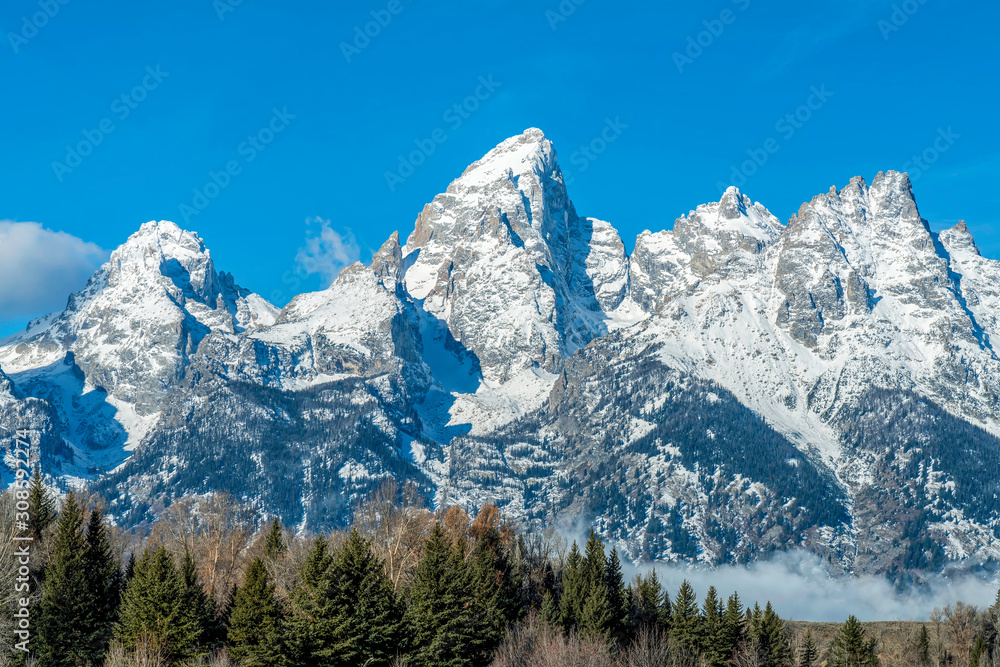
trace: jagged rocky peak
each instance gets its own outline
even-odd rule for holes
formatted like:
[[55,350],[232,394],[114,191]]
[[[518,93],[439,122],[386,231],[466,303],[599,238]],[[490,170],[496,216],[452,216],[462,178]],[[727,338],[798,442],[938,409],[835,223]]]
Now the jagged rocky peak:
[[387,288],[394,289],[396,284],[402,279],[402,252],[398,231],[394,231],[390,237],[374,255],[371,262],[371,269]]
[[960,220],[957,224],[950,228],[940,231],[939,238],[950,254],[961,253],[965,253],[980,257],[980,251],[974,239],[972,234],[964,220]]

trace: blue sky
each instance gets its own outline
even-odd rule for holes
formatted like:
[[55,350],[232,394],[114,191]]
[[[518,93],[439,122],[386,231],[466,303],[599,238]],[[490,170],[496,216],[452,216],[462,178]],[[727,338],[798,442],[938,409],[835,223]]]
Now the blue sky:
[[[741,189],[785,221],[801,203],[858,173],[869,179],[880,169],[910,169],[920,210],[936,229],[966,219],[985,254],[1000,259],[1000,220],[995,199],[1000,153],[996,120],[1000,89],[1000,44],[996,3],[927,0],[814,3],[734,0],[688,3],[615,3],[599,0],[532,2],[391,0],[281,3],[274,0],[180,0],[169,3],[87,3],[80,0],[9,0],[0,10],[0,78],[5,92],[3,157],[0,163],[0,220],[40,224],[0,226],[0,334],[21,328],[28,316],[63,306],[67,292],[82,285],[102,251],[113,249],[148,219],[171,219],[205,238],[219,268],[233,272],[238,282],[282,305],[297,292],[320,288],[340,262],[367,257],[395,230],[407,235],[420,208],[476,159],[506,137],[540,126],[557,146],[578,212],[613,221],[629,247],[642,229],[663,229],[698,203],[718,199],[720,183],[746,178]],[[417,150],[418,141],[427,149],[421,166],[399,172],[399,157]],[[583,151],[611,122],[617,128],[602,153]],[[301,268],[303,253],[323,258],[308,276]],[[83,141],[82,156],[68,154]]]

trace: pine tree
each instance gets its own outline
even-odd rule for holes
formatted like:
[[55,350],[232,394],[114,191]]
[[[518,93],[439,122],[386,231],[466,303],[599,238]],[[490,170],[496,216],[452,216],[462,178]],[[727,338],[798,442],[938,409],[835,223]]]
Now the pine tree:
[[499,530],[494,526],[487,526],[477,532],[469,564],[474,596],[483,627],[486,650],[490,652],[501,642],[508,627],[520,617],[522,609],[521,597],[518,584],[514,576],[514,568],[503,547]]
[[926,626],[922,624],[917,647],[917,654],[918,664],[922,667],[928,667],[931,665],[930,644],[929,635]]
[[203,631],[194,607],[190,602],[190,593],[170,554],[161,546],[154,551],[146,550],[135,566],[135,574],[126,587],[122,600],[118,622],[115,627],[115,637],[127,647],[133,647],[141,636],[149,637],[164,653],[168,661],[176,662],[195,655]]
[[273,667],[281,662],[281,611],[275,595],[275,586],[268,581],[267,568],[259,557],[250,562],[243,583],[236,591],[228,621],[227,634],[230,656],[244,667]]
[[129,556],[129,559],[125,568],[124,574],[121,587],[123,592],[129,582],[133,579],[135,573],[136,561],[134,550]]
[[739,645],[745,639],[746,629],[746,623],[743,607],[738,594],[734,592],[729,598],[722,620],[725,652],[731,658]]
[[551,628],[562,626],[559,611],[559,604],[555,592],[546,590],[543,595],[539,617],[541,622]]
[[57,529],[52,557],[45,568],[45,583],[39,605],[37,625],[37,654],[43,665],[55,667],[72,667],[90,662],[95,651],[92,632],[98,604],[88,583],[84,559],[86,540],[83,530],[83,511],[77,502],[74,494],[69,492],[57,521]]
[[112,549],[103,520],[102,512],[96,508],[91,512],[85,539],[83,558],[84,575],[89,587],[93,607],[88,619],[81,619],[82,629],[90,635],[90,642],[89,660],[98,664],[102,659],[112,635],[120,601],[122,580],[120,564]]
[[674,647],[686,655],[695,656],[701,651],[702,622],[694,589],[686,579],[682,584],[672,605],[671,616],[670,640]]
[[879,661],[876,652],[876,640],[867,640],[863,626],[852,614],[842,627],[830,646],[830,658],[828,662],[829,667],[878,667]]
[[659,624],[661,609],[663,605],[663,590],[655,571],[655,569],[641,577],[637,575],[635,581],[630,589],[631,609],[631,625],[637,630],[644,627],[652,629]]
[[415,571],[410,604],[406,611],[405,618],[411,634],[412,648],[409,661],[417,667],[467,667],[479,655],[482,644],[477,631],[471,582],[460,542],[453,547],[442,525],[438,522],[425,543],[424,552]]
[[180,574],[184,589],[184,602],[189,608],[196,621],[199,631],[199,643],[206,647],[215,646],[224,640],[225,629],[218,622],[214,602],[208,595],[198,579],[195,564],[190,552],[186,550],[180,570]]
[[37,542],[42,539],[45,529],[55,521],[57,517],[54,499],[45,484],[40,469],[40,465],[35,465],[32,478],[28,489],[29,493],[28,498],[29,507],[28,514],[28,526],[30,535]]
[[596,639],[610,640],[615,618],[607,583],[608,571],[608,560],[605,555],[604,543],[591,528],[585,548],[585,555],[581,566],[582,594],[582,605],[577,623],[581,633]]
[[327,574],[333,562],[326,540],[320,535],[314,541],[299,573],[299,580],[291,595],[291,612],[286,623],[286,650],[291,665],[306,667],[314,664],[314,656],[321,646],[317,639],[320,634],[329,632],[327,619],[331,613],[329,606],[329,592],[330,584]]
[[565,631],[569,632],[576,628],[582,615],[583,607],[586,600],[587,588],[583,566],[583,559],[578,546],[574,541],[568,556],[566,565],[561,574],[563,591],[559,601],[559,607],[561,623]]
[[760,646],[765,659],[765,664],[771,667],[785,667],[791,663],[791,651],[784,621],[775,613],[770,602],[767,602],[761,620],[759,636]]
[[728,651],[728,645],[724,622],[724,609],[714,586],[710,586],[703,604],[703,639],[707,662],[710,667],[727,667],[731,655]]
[[969,663],[969,667],[981,667],[981,663],[987,655],[986,645],[983,637],[981,636],[977,636],[970,655]]
[[278,519],[274,517],[264,542],[264,560],[274,562],[279,558],[287,551],[288,547],[285,540],[284,531]]
[[818,656],[818,650],[812,635],[811,630],[807,630],[805,640],[800,652],[798,667],[815,667]]
[[622,572],[620,559],[616,548],[612,548],[611,553],[607,560],[607,565],[605,577],[605,586],[608,593],[608,604],[612,617],[610,628],[611,636],[621,642],[625,641],[629,622],[629,612],[628,597]]

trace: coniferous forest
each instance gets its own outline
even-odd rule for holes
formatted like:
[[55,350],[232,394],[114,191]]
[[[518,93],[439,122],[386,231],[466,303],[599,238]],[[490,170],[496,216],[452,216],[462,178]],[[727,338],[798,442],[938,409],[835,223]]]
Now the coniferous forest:
[[[163,509],[161,520],[126,534],[105,518],[99,498],[72,492],[58,502],[36,472],[27,493],[31,550],[27,592],[6,594],[0,623],[6,644],[0,665],[140,667],[195,665],[258,667],[386,666],[605,667],[867,667],[874,666],[995,667],[1000,664],[1000,602],[981,610],[960,602],[935,612],[926,624],[863,624],[853,616],[834,628],[784,620],[768,601],[746,600],[711,586],[701,599],[689,582],[667,591],[653,570],[627,579],[618,552],[591,530],[584,543],[568,543],[553,532],[524,532],[506,521],[496,506],[485,505],[472,517],[456,506],[435,513],[421,505],[417,491],[387,485],[357,506],[350,530],[310,536],[282,526],[278,520],[262,521],[252,511],[224,495],[182,499]],[[1,497],[4,591],[16,591],[19,574],[13,538],[15,500],[10,490]],[[30,597],[27,651],[12,649],[24,640],[24,623],[15,614],[24,595]]]

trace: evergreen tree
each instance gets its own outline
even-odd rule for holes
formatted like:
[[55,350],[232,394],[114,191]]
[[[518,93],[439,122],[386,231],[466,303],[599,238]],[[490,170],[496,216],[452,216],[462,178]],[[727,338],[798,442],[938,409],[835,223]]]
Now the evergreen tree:
[[264,556],[265,560],[273,562],[282,556],[287,551],[288,547],[285,541],[284,531],[278,519],[274,517],[264,542]]
[[738,594],[734,592],[728,599],[726,609],[722,618],[725,653],[731,658],[739,645],[745,639],[746,623],[743,607]]
[[977,636],[970,655],[969,663],[969,667],[981,667],[981,663],[987,657],[986,645],[983,637],[981,636]]
[[93,630],[99,603],[88,583],[84,557],[86,540],[83,530],[83,511],[77,502],[74,494],[69,492],[58,518],[53,554],[45,569],[45,582],[38,610],[37,631],[37,656],[46,667],[68,667],[85,664],[91,661],[95,652]]
[[620,642],[625,640],[629,622],[629,612],[628,597],[622,572],[620,559],[616,548],[612,548],[610,555],[607,560],[607,565],[605,577],[605,586],[607,590],[609,610],[612,617],[609,629],[612,637],[616,638]]
[[489,652],[501,643],[508,626],[520,617],[522,608],[519,584],[514,575],[514,568],[503,547],[499,530],[494,526],[488,526],[477,532],[470,563],[470,569],[474,598],[478,606],[484,630],[484,642]]
[[136,564],[136,560],[134,551],[130,553],[121,584],[121,588],[123,592],[127,584],[134,578]]
[[731,656],[729,650],[724,619],[724,609],[721,601],[714,586],[710,586],[703,604],[703,639],[707,663],[711,667],[727,667]]
[[314,664],[314,655],[322,648],[317,638],[330,632],[328,619],[331,613],[329,601],[329,592],[330,584],[327,575],[333,561],[325,539],[320,535],[314,541],[299,573],[299,580],[291,595],[291,611],[286,624],[286,649],[291,665],[306,667]]
[[800,652],[798,667],[815,667],[818,656],[818,650],[812,635],[811,630],[807,630],[805,640]]
[[104,653],[111,639],[120,601],[122,580],[120,564],[112,549],[103,520],[102,512],[96,508],[91,511],[86,534],[82,563],[92,605],[91,612],[88,619],[81,619],[82,628],[90,637],[89,660],[97,664],[103,659]]
[[203,630],[195,609],[191,603],[190,593],[172,558],[164,547],[160,546],[154,551],[147,550],[137,562],[134,575],[126,587],[122,600],[118,622],[115,627],[115,637],[127,647],[133,647],[140,637],[147,636],[163,651],[167,660],[176,662],[195,655]]
[[582,555],[576,542],[574,542],[568,556],[566,565],[561,574],[563,591],[559,601],[559,607],[561,623],[565,631],[569,632],[576,628],[582,615],[584,603],[588,592],[584,572]]
[[761,619],[759,637],[760,647],[765,659],[765,664],[771,667],[787,667],[791,662],[791,651],[784,621],[775,613],[770,602],[767,602]]
[[424,551],[414,575],[410,604],[406,611],[405,619],[411,633],[412,645],[410,660],[416,667],[465,667],[472,664],[482,648],[481,639],[477,634],[474,604],[470,578],[460,543],[453,547],[441,524],[437,522],[425,544]]
[[555,593],[547,590],[543,595],[539,618],[542,623],[550,627],[561,627],[561,620],[559,610],[559,605]]
[[228,621],[227,634],[230,656],[244,667],[273,667],[281,662],[281,611],[275,595],[275,586],[268,581],[267,568],[259,557],[250,562],[243,583],[236,591]]
[[637,631],[643,627],[652,628],[659,624],[661,611],[663,604],[663,590],[655,571],[655,569],[641,577],[637,575],[634,583],[630,588],[631,610],[631,624]]
[[28,490],[28,501],[29,505],[28,516],[28,526],[30,535],[37,542],[42,539],[45,529],[55,521],[57,517],[55,502],[44,482],[40,469],[40,465],[36,465],[34,469],[33,474]]
[[585,600],[578,627],[582,635],[607,642],[611,640],[611,635],[614,619],[607,589],[602,582],[591,589]]
[[831,644],[830,651],[829,667],[878,667],[879,661],[876,652],[876,640],[867,640],[863,626],[852,614],[842,627],[840,631]]
[[681,586],[671,608],[671,625],[669,637],[675,648],[684,654],[693,656],[698,654],[701,650],[702,622],[694,589],[686,579]]
[[324,665],[390,665],[395,657],[406,650],[402,606],[385,571],[385,567],[372,550],[370,542],[363,538],[356,530],[352,530],[343,546],[335,552],[329,571],[329,607],[332,611],[329,636],[323,638],[325,645],[317,654]]
[[922,624],[917,647],[917,654],[918,664],[922,667],[928,667],[931,665],[930,644],[929,635],[926,626]]
[[200,644],[211,646],[221,643],[224,639],[225,630],[218,622],[214,602],[208,595],[198,579],[195,564],[190,552],[186,550],[180,570],[180,574],[184,589],[183,600],[196,620],[199,631]]

